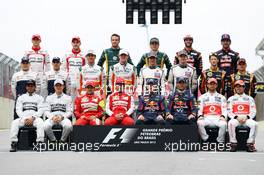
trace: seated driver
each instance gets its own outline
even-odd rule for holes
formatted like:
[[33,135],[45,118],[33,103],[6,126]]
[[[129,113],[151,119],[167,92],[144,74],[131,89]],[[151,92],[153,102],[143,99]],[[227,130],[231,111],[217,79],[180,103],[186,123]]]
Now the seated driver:
[[257,122],[253,120],[256,116],[256,107],[254,99],[252,97],[245,94],[245,84],[243,80],[240,80],[236,81],[234,86],[236,94],[228,99],[228,117],[232,119],[228,122],[228,126],[229,136],[231,144],[231,150],[229,151],[235,152],[237,149],[236,128],[236,127],[240,125],[249,127],[250,129],[249,136],[247,140],[247,150],[248,152],[252,152],[256,151],[255,146],[254,146],[257,130]]

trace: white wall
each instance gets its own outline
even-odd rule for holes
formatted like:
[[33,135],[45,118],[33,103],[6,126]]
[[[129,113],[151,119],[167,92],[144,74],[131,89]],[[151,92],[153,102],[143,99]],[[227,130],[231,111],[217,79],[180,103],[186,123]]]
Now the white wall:
[[0,98],[0,129],[6,129],[10,128],[10,125],[13,118],[14,101],[13,100],[1,97]]

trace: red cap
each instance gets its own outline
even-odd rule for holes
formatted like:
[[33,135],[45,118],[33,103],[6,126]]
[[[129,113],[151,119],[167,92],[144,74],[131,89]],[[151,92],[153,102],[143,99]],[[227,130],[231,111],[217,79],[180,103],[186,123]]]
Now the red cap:
[[41,41],[41,39],[40,35],[36,34],[35,33],[32,37],[32,40],[36,38]]
[[213,82],[217,84],[217,80],[214,78],[209,78],[207,81],[208,85],[209,84]]
[[238,80],[235,82],[235,86],[238,85],[244,86],[245,85],[243,80]]
[[85,83],[85,87],[86,87],[90,86],[95,87],[95,83],[92,81],[88,81]]
[[193,37],[191,35],[187,35],[183,38],[184,42],[186,39],[190,39],[193,40]]
[[123,78],[119,77],[116,79],[116,84],[125,84],[125,80]]
[[76,41],[81,42],[80,37],[76,36],[72,38],[72,43],[74,40],[78,40]]

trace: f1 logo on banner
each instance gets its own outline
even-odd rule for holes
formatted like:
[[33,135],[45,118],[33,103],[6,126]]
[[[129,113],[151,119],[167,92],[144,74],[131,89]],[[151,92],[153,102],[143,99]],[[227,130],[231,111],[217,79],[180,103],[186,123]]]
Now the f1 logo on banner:
[[112,128],[108,134],[105,138],[102,143],[109,143],[110,140],[113,140],[117,138],[118,133],[122,131],[123,130],[124,130],[123,134],[118,138],[122,141],[119,143],[129,143],[133,137],[136,133],[138,129],[134,128]]

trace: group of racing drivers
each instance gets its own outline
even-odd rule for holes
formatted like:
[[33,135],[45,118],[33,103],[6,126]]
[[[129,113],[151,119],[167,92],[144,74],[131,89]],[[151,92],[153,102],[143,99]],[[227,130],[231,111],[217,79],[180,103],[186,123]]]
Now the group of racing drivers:
[[85,55],[80,51],[81,41],[79,37],[73,37],[71,41],[72,51],[63,58],[55,57],[50,60],[48,53],[40,48],[41,39],[40,35],[32,35],[32,50],[28,51],[21,60],[21,70],[13,75],[11,87],[15,100],[14,120],[11,126],[11,151],[17,151],[17,145],[19,128],[23,126],[35,126],[37,133],[37,142],[44,142],[45,132],[52,143],[57,141],[51,128],[55,125],[61,125],[63,130],[60,142],[65,142],[72,129],[72,117],[76,118],[74,125],[137,125],[158,124],[162,125],[185,124],[197,124],[200,135],[203,141],[207,141],[209,137],[205,130],[206,126],[215,126],[219,127],[217,142],[221,143],[225,142],[225,134],[228,127],[232,151],[237,150],[236,129],[237,125],[244,125],[250,128],[249,137],[247,141],[248,151],[253,152],[257,128],[256,115],[256,108],[254,100],[256,79],[254,74],[246,72],[246,59],[240,58],[238,53],[230,49],[231,40],[228,34],[222,35],[221,39],[222,49],[209,55],[210,68],[203,71],[202,54],[192,48],[193,37],[187,34],[183,39],[186,48],[176,53],[173,66],[166,53],[158,51],[160,43],[158,38],[151,38],[150,43],[150,51],[143,55],[135,68],[128,51],[119,47],[120,39],[119,34],[112,34],[111,39],[112,47],[104,50],[97,64],[95,63],[96,55],[95,51],[89,50]]

